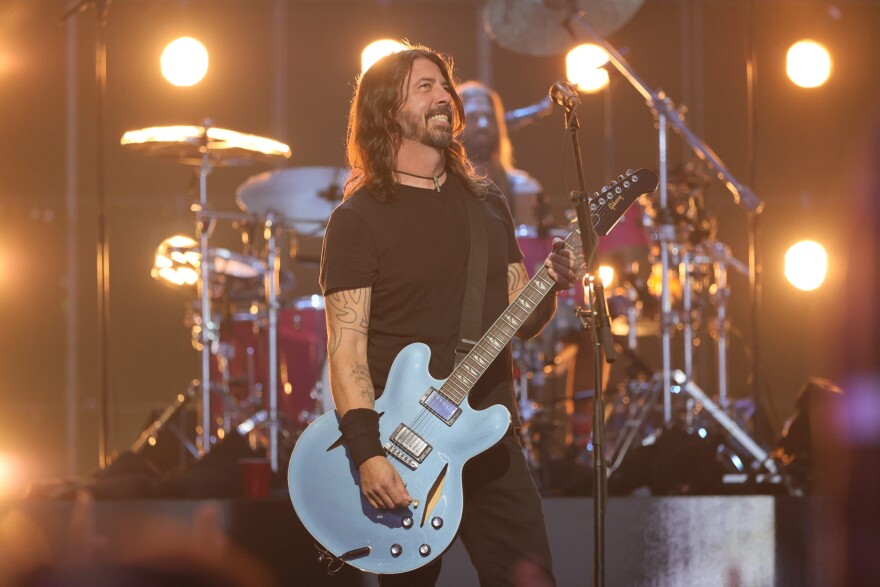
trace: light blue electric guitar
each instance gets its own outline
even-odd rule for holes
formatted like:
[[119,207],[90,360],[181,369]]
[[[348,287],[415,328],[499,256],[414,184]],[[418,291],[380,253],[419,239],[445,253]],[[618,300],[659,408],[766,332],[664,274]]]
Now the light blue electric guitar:
[[[350,461],[338,428],[339,419],[335,411],[324,414],[307,427],[295,445],[288,472],[289,489],[294,508],[304,526],[331,557],[365,571],[383,574],[403,573],[420,567],[439,557],[454,541],[463,510],[462,471],[466,461],[497,443],[510,426],[510,413],[500,404],[475,412],[466,401],[467,394],[550,290],[554,282],[543,266],[445,381],[434,379],[429,375],[430,349],[420,342],[406,346],[393,361],[383,395],[374,404],[380,415],[380,438],[389,459],[400,474],[413,501],[407,509],[375,510],[361,493],[358,471]],[[606,235],[636,198],[657,188],[657,177],[652,171],[643,169],[636,172],[629,171],[591,199],[591,220],[598,234]],[[574,250],[580,237],[576,230],[567,236],[564,246]]]

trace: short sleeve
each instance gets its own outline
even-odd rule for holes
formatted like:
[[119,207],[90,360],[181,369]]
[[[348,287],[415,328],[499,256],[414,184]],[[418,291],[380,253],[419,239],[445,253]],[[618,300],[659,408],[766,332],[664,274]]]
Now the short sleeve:
[[343,204],[331,214],[324,237],[319,277],[319,283],[325,296],[337,290],[361,288],[372,286],[377,276],[377,253],[375,243],[366,224],[357,212],[347,207]]

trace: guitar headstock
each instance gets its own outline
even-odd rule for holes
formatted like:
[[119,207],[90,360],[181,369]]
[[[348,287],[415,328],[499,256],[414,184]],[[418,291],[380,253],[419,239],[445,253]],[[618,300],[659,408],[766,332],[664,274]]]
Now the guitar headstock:
[[625,175],[621,175],[599,191],[593,193],[590,197],[589,204],[592,223],[598,235],[603,236],[608,234],[626,211],[635,201],[640,196],[654,191],[658,184],[658,178],[655,172],[649,169],[643,168],[636,171],[627,170]]

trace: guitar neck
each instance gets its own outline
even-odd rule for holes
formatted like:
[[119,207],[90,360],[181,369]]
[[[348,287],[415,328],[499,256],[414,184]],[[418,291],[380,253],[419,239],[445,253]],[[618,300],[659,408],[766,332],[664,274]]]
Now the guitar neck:
[[[547,266],[542,266],[536,274],[524,287],[513,301],[459,364],[439,390],[449,399],[460,405],[485,371],[512,339],[523,324],[552,290],[555,281],[550,277]],[[580,233],[576,230],[568,235],[563,246],[575,253],[575,242]]]
[[[460,405],[484,372],[511,340],[522,325],[550,292],[554,283],[546,267],[542,267],[460,363],[441,387],[440,392],[450,400]],[[590,221],[598,235],[607,235],[630,205],[641,195],[654,191],[659,183],[656,174],[647,168],[635,171],[629,170],[590,198]],[[566,237],[564,246],[575,253],[581,231],[575,230]]]

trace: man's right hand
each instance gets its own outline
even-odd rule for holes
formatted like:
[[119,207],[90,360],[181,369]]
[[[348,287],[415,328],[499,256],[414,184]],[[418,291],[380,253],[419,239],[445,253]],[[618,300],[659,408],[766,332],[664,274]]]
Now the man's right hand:
[[399,474],[385,456],[375,456],[364,461],[359,468],[362,492],[372,506],[377,509],[391,509],[407,507],[413,500],[407,491]]

